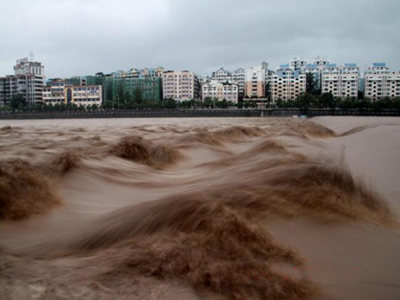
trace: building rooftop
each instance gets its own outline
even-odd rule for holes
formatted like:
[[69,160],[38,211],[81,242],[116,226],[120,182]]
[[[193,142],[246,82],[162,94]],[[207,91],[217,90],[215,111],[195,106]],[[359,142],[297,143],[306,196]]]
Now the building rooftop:
[[357,67],[357,64],[355,63],[345,63],[344,66],[347,67]]
[[374,67],[386,67],[386,63],[384,62],[373,62],[372,65]]

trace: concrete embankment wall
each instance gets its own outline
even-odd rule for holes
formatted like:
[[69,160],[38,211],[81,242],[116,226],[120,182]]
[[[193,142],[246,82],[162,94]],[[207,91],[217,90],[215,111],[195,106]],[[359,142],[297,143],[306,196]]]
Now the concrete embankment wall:
[[71,111],[49,112],[0,112],[0,119],[45,119],[68,118],[146,118],[169,117],[270,117],[288,117],[296,115],[307,115],[308,117],[319,116],[400,116],[400,109],[382,110],[378,111],[368,110],[336,110],[314,109],[303,110],[295,109],[271,109],[267,110],[255,109],[182,109],[145,110],[121,110],[99,111],[93,111],[75,112]]

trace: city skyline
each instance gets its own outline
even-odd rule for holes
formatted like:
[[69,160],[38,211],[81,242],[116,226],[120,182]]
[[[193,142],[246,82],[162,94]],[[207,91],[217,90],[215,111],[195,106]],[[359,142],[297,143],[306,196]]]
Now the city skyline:
[[194,71],[200,75],[207,75],[221,67],[231,71],[241,66],[246,68],[257,65],[262,61],[268,61],[272,70],[296,56],[312,59],[317,56],[323,56],[340,65],[353,61],[363,68],[374,62],[385,61],[395,71],[400,70],[400,43],[396,31],[400,24],[396,15],[400,8],[400,3],[394,0],[372,1],[324,1],[323,10],[319,1],[314,0],[305,2],[292,0],[282,1],[192,1],[165,0],[132,1],[118,0],[111,2],[105,1],[49,1],[45,0],[31,1],[20,0],[11,2],[7,0],[0,3],[2,13],[0,36],[4,42],[0,50],[0,75],[10,74],[16,57],[26,57],[29,52],[34,52],[37,60],[45,64],[47,77],[65,77],[94,74],[101,71],[106,73],[132,67],[163,66],[167,69]]
[[97,73],[102,73],[106,75],[115,74],[121,72],[129,73],[129,71],[134,70],[140,71],[147,70],[155,70],[160,69],[164,72],[171,71],[177,71],[182,72],[187,71],[192,72],[199,76],[206,78],[211,78],[214,72],[221,70],[233,73],[238,70],[242,69],[246,70],[266,64],[268,70],[276,72],[283,67],[287,67],[294,70],[296,69],[291,63],[298,60],[304,60],[308,63],[302,67],[301,70],[304,74],[308,72],[306,68],[315,65],[315,61],[319,59],[328,61],[330,65],[335,66],[356,65],[359,69],[360,76],[363,76],[374,63],[383,63],[388,67],[390,72],[400,72],[400,69],[396,69],[391,65],[385,61],[372,61],[366,64],[361,65],[356,62],[347,61],[344,63],[339,63],[324,56],[317,56],[312,59],[299,56],[295,56],[290,58],[286,61],[279,63],[270,62],[265,60],[252,65],[235,67],[235,69],[229,68],[225,66],[220,66],[206,74],[202,74],[192,69],[180,69],[172,67],[170,68],[166,68],[162,65],[154,66],[156,65],[144,66],[140,67],[136,66],[130,66],[123,68],[111,70],[107,72],[100,70],[94,73],[88,74],[61,75],[49,76],[46,72],[47,64],[41,60],[36,58],[34,53],[30,51],[29,55],[22,56],[14,59],[14,61],[10,67],[10,72],[4,74],[0,73],[0,77],[11,75],[14,73],[14,64],[21,60],[27,60],[33,62],[39,62],[43,64],[45,79],[67,78],[91,76]]

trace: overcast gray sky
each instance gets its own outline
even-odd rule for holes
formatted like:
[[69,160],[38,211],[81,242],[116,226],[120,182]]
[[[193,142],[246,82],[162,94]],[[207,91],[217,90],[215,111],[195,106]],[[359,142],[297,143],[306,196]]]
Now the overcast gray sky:
[[386,61],[393,70],[400,70],[400,0],[206,0],[0,0],[0,76],[12,73],[16,58],[27,56],[31,51],[35,53],[35,58],[44,63],[47,77],[66,77],[76,75],[88,75],[100,71],[107,72],[122,69],[162,66],[168,69],[188,69],[206,75],[222,65],[228,69],[256,65],[265,60],[273,67],[286,63],[295,55],[311,59],[319,55],[338,63],[355,62],[363,66],[375,61]]

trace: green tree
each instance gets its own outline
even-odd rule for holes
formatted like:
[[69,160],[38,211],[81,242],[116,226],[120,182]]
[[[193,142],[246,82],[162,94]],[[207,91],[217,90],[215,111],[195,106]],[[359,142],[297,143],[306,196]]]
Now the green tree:
[[168,99],[163,99],[162,102],[162,107],[164,108],[171,109],[175,109],[177,106],[177,104],[175,100],[171,98],[166,98]]
[[204,107],[204,103],[200,100],[194,100],[193,104],[193,108],[200,108]]
[[306,93],[314,94],[316,91],[316,81],[313,74],[309,72],[310,73],[306,73]]
[[330,93],[323,93],[319,98],[319,105],[320,107],[329,108],[333,108],[335,105],[335,100],[332,94]]
[[212,108],[214,105],[214,103],[211,97],[206,97],[204,100],[204,107],[208,108]]
[[361,110],[366,110],[370,108],[371,104],[371,100],[369,98],[365,98],[360,101],[358,101],[357,105],[360,111]]
[[400,97],[397,97],[393,99],[392,104],[393,102],[393,107],[391,108],[395,108],[400,109]]
[[357,105],[357,101],[353,98],[348,97],[342,100],[341,99],[339,106],[343,109],[351,109],[356,107]]
[[305,94],[300,95],[296,100],[297,107],[301,109],[307,109],[312,106],[317,102],[315,96],[309,93],[305,93]]
[[114,102],[112,101],[106,100],[108,101],[106,101],[102,104],[102,108],[108,110],[106,109],[110,109],[114,108]]
[[299,106],[297,100],[294,100],[290,99],[285,101],[284,102],[284,107],[287,108],[292,108],[297,107]]
[[216,106],[219,108],[228,108],[228,103],[226,99],[221,100],[223,101],[218,101],[217,99],[216,104]]
[[10,105],[13,110],[20,109],[21,109],[25,108],[27,104],[26,101],[26,100],[22,94],[15,94],[14,96],[13,94],[10,103]]
[[187,109],[191,108],[195,105],[195,101],[193,99],[189,100],[181,101],[177,103],[178,107]]

